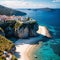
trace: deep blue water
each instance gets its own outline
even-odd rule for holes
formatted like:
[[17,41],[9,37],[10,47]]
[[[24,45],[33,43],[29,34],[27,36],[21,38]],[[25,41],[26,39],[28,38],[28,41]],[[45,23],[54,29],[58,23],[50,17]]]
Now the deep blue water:
[[55,26],[59,26],[60,25],[59,21],[60,23],[60,9],[56,9],[52,11],[40,10],[35,10],[37,11],[33,10],[22,10],[27,13],[27,16],[32,17],[30,18],[36,19],[39,24],[43,24]]
[[42,25],[47,26],[47,29],[48,27],[53,34],[55,38],[60,38],[60,9],[53,9],[52,11],[40,10],[42,9],[38,10],[30,10],[24,9],[26,10],[19,10],[24,12],[28,14],[27,15],[25,15],[34,19],[38,22],[39,25]]
[[33,60],[60,60],[60,9],[54,9],[50,11],[44,10],[39,9],[41,10],[30,10],[24,9],[26,10],[19,10],[22,11],[28,14],[26,16],[30,17],[34,19],[38,22],[39,25],[42,25],[47,27],[51,33],[53,37],[52,39],[49,39],[49,41],[43,43],[43,46],[36,51],[38,52],[33,53],[39,57]]

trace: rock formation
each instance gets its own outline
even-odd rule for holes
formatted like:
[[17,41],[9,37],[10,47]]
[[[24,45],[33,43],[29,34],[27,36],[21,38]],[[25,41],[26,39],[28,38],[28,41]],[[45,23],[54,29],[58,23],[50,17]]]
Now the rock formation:
[[44,26],[39,26],[39,28],[37,32],[38,33],[49,38],[52,38],[51,34],[50,34],[48,29]]
[[[37,36],[36,30],[37,32],[38,28],[38,25],[36,21],[34,20],[29,21],[27,22],[28,21],[24,22],[16,22],[15,27],[14,25],[15,35],[16,36],[20,38],[26,38],[30,37]],[[18,26],[17,27],[17,25],[18,25]]]
[[33,37],[39,35],[36,33],[38,33],[49,38],[51,38],[51,34],[50,34],[48,29],[44,26],[39,26],[39,27],[38,29],[38,24],[34,19],[33,21],[31,18],[24,20],[8,20],[4,22],[2,22],[1,21],[0,26],[4,31],[5,32],[1,31],[2,32],[3,32],[2,36],[3,34],[4,36],[4,32],[6,37],[10,37],[14,36],[20,38],[26,38]]
[[27,38],[35,36],[37,36],[38,24],[35,20],[31,20],[30,17],[27,21],[27,19],[23,21],[19,20],[8,20],[4,22],[2,22],[0,21],[1,22],[0,25],[0,26],[4,31],[6,37],[10,37],[14,36],[20,38]]

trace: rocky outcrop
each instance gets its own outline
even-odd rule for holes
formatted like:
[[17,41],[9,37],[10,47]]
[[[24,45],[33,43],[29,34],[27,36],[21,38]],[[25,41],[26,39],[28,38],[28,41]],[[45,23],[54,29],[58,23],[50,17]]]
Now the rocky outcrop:
[[[10,20],[6,21],[7,22],[2,22],[2,24],[0,24],[0,27],[3,28],[4,32],[3,31],[1,32],[5,33],[6,38],[7,37],[11,37],[14,36],[20,38],[27,38],[37,36],[39,34],[40,34],[49,38],[53,38],[52,37],[48,29],[44,26],[39,26],[38,28],[38,23],[34,20],[29,19],[27,20],[22,21],[18,20],[12,20],[14,21]],[[37,33],[38,33],[38,34],[37,35]],[[3,35],[4,35],[4,34],[3,33]]]
[[37,35],[36,31],[38,30],[38,25],[36,21],[34,20],[26,22],[17,22],[14,27],[15,32],[15,36],[19,37],[20,38],[26,38],[34,36],[38,36]]
[[19,11],[18,11],[14,9],[13,9],[0,5],[0,15],[6,15],[10,16],[11,15],[21,16],[26,15],[26,13]]
[[38,33],[49,38],[53,38],[52,37],[48,29],[44,26],[39,26],[39,28],[37,32]]

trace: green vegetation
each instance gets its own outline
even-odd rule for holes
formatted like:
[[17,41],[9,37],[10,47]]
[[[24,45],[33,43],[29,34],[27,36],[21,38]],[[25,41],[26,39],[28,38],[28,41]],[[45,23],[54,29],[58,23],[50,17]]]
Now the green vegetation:
[[14,28],[15,32],[16,30],[16,29],[20,28],[23,24],[24,23],[16,22]]
[[28,22],[31,24],[35,24],[36,22],[36,20],[32,20]]
[[27,20],[25,21],[33,20],[29,17],[25,19]]
[[0,35],[5,36],[4,30],[0,27]]
[[34,20],[33,20],[29,22],[31,30],[32,29],[34,29],[34,25],[38,23]]
[[12,60],[17,60],[17,59],[13,54]]
[[15,20],[7,20],[6,23],[15,23],[17,21]]
[[8,51],[11,50],[12,46],[14,46],[14,45],[11,41],[4,37],[0,35],[0,55],[2,55],[4,50],[7,49]]
[[[3,59],[2,58],[3,52],[6,48],[8,52],[9,51],[10,51],[14,45],[11,41],[4,37],[0,35],[0,60],[5,60]],[[13,56],[12,60],[15,60],[16,58],[14,55]]]
[[8,27],[9,25],[12,29],[13,28],[16,22],[16,20],[8,20],[4,23],[6,23]]
[[4,31],[0,26],[0,31],[4,32]]
[[14,9],[8,8],[4,6],[0,5],[0,15],[9,15],[7,16],[14,15],[19,16],[26,15],[26,13],[19,11],[18,11]]
[[8,20],[4,22],[0,21],[0,27],[4,29],[9,26],[13,28],[16,22],[15,20]]

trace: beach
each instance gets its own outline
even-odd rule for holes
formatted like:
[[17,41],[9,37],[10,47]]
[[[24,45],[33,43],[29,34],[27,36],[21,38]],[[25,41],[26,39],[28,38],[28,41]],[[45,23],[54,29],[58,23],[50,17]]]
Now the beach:
[[[32,56],[32,54],[35,50],[36,52],[36,48],[37,50],[41,45],[42,47],[43,42],[41,41],[40,40],[44,37],[40,35],[40,36],[35,37],[27,39],[20,39],[15,42],[16,48],[16,53],[15,54],[18,59],[19,60],[31,60],[36,57]],[[43,29],[44,30],[45,29],[44,33],[46,36],[50,37],[50,35],[48,32],[47,34],[45,33],[49,30],[46,30],[46,28],[40,28],[43,26],[39,26],[38,32],[39,34],[43,33],[39,31],[42,31],[39,29]],[[40,42],[40,43],[39,44],[39,42]],[[48,35],[49,35],[49,36],[48,36]]]
[[[37,42],[35,38],[32,38],[28,40],[27,39],[23,39],[23,40],[21,39],[15,42],[15,45],[16,45],[16,54],[15,55],[17,56],[18,60],[31,60],[30,56],[31,57],[32,52],[34,52],[39,47],[39,44],[34,43]],[[38,42],[40,38],[38,38]],[[34,40],[35,40],[35,41]],[[33,41],[34,41],[34,42]],[[28,43],[29,42],[29,43]]]

